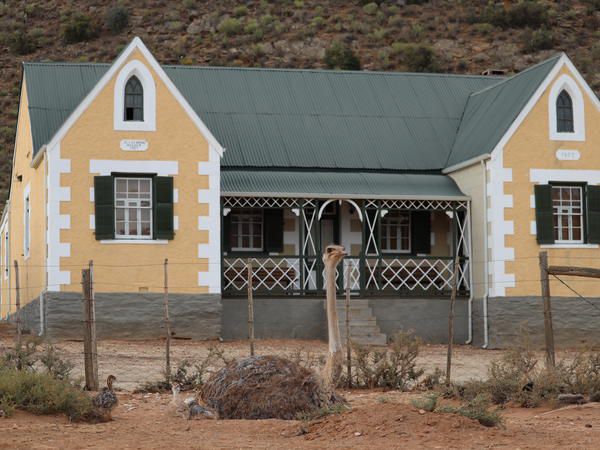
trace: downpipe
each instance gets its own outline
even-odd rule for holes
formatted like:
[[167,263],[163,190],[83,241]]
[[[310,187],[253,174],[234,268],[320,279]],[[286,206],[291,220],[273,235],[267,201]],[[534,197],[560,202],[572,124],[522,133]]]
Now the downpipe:
[[482,160],[481,164],[483,175],[483,202],[484,218],[483,222],[484,252],[484,292],[482,300],[484,337],[484,342],[482,346],[483,349],[487,349],[489,344],[488,327],[488,303],[489,281],[488,240],[488,222],[487,185],[487,171],[486,162]]

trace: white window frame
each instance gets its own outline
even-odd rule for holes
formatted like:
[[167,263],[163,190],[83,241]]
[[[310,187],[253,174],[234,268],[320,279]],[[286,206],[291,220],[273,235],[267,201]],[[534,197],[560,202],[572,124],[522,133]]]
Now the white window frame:
[[[153,240],[153,211],[154,207],[153,188],[153,181],[151,177],[114,177],[113,195],[114,201],[114,215],[115,237],[116,240]],[[125,209],[124,215],[126,226],[129,222],[129,209],[134,208],[140,210],[145,209],[150,211],[150,234],[146,236],[139,234],[136,235],[122,234],[117,233],[117,209]],[[148,181],[150,185],[149,193],[150,195],[150,206],[148,207],[141,206],[142,199],[127,199],[127,204],[124,206],[117,206],[117,188],[118,180],[126,180]],[[137,227],[138,233],[141,233],[141,214],[138,214],[137,223]]]
[[[114,130],[119,131],[156,131],[156,88],[154,80],[151,73],[145,65],[140,60],[132,60],[123,67],[116,78],[114,90]],[[136,76],[142,85],[143,91],[143,106],[144,110],[143,114],[144,120],[140,121],[126,121],[124,116],[125,94],[125,87],[128,81],[132,76]]]
[[[557,141],[585,141],[585,111],[583,94],[576,81],[567,74],[562,74],[554,83],[550,91],[548,108],[549,112],[549,128],[550,140]],[[573,110],[573,132],[558,132],[557,125],[557,101],[558,97],[563,90],[567,92],[571,98]]]
[[[230,239],[232,239],[231,246],[231,251],[236,252],[262,252],[264,249],[264,210],[240,209],[242,210],[233,210],[230,212],[231,228],[231,234]],[[241,228],[245,222],[241,221],[234,225],[234,217],[239,216],[259,215],[260,212],[260,237],[261,247],[244,247],[240,245],[242,242],[242,237]],[[237,242],[233,243],[233,227],[238,226],[237,235]],[[250,228],[258,222],[249,222]],[[251,231],[248,236],[254,236]]]
[[[386,215],[381,217],[381,234],[379,240],[380,250],[382,254],[411,254],[411,215],[409,211],[391,210]],[[408,231],[408,249],[393,249],[389,248],[390,238],[389,232],[391,227],[396,227],[398,231],[398,236],[397,241],[400,246],[401,244],[402,238],[401,230],[404,226],[400,224],[391,225],[393,224],[385,224],[386,217],[393,213],[400,214],[407,214],[408,218],[408,225],[406,226]],[[385,232],[388,248],[383,248],[383,238]]]
[[585,191],[582,185],[565,185],[561,184],[559,185],[552,185],[552,190],[557,189],[578,189],[580,193],[579,206],[580,213],[572,213],[573,207],[572,205],[559,206],[561,211],[558,213],[554,204],[554,199],[552,199],[553,219],[558,216],[558,236],[562,236],[562,222],[560,218],[566,215],[568,218],[568,223],[567,228],[569,236],[572,238],[573,234],[573,225],[572,220],[574,216],[580,216],[581,238],[579,239],[557,239],[553,221],[553,232],[556,244],[581,244],[585,243],[585,228],[584,199]]
[[27,184],[24,190],[23,215],[23,225],[24,229],[23,240],[23,254],[25,259],[28,259],[30,257],[31,243],[31,203],[30,199],[31,193],[30,184]]

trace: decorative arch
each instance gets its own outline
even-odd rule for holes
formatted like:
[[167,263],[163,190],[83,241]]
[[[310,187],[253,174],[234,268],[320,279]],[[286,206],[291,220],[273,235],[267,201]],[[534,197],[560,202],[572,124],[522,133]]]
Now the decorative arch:
[[[554,83],[550,91],[548,108],[549,110],[549,127],[551,140],[570,141],[585,141],[585,122],[584,99],[580,88],[573,78],[566,74],[562,74]],[[565,115],[570,107],[572,114],[572,127],[565,127]],[[559,118],[560,118],[564,126],[559,129]],[[561,107],[561,112],[558,111]],[[567,130],[572,129],[572,131]]]
[[[156,86],[152,75],[146,66],[140,60],[132,60],[125,65],[120,71],[116,79],[114,91],[114,129],[125,131],[156,131]],[[143,113],[142,120],[126,120],[125,111],[125,91],[128,84],[135,77],[141,85],[142,91],[142,95]]]
[[338,201],[340,205],[342,202],[346,202],[353,206],[356,210],[358,214],[358,216],[361,222],[363,221],[362,211],[356,202],[350,199],[331,199],[326,201],[325,201],[321,206],[319,210],[317,219],[320,221],[323,213],[328,205],[333,202]]

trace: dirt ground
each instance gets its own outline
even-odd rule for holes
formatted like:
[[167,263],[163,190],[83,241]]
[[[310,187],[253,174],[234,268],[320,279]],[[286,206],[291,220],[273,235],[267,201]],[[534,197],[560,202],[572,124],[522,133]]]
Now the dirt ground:
[[[217,420],[187,421],[176,415],[168,394],[132,394],[134,389],[145,382],[162,379],[164,341],[101,341],[98,346],[100,378],[115,374],[120,401],[111,423],[89,424],[70,423],[64,416],[39,416],[18,412],[11,418],[0,419],[0,449],[68,449],[91,448],[147,449],[170,448],[194,449],[225,448],[509,448],[597,448],[600,440],[600,403],[552,410],[548,407],[532,409],[508,408],[503,411],[504,427],[486,428],[471,420],[451,414],[427,413],[415,409],[409,401],[422,394],[375,390],[341,391],[351,404],[350,411],[309,422],[272,420],[247,421],[237,420]],[[489,363],[502,353],[459,345],[454,352],[453,379],[460,380],[484,377]],[[222,347],[227,357],[248,355],[248,347],[246,342],[203,342],[173,341],[172,350],[174,364],[185,358],[193,361],[207,355],[210,345]],[[326,343],[313,341],[257,341],[258,354],[290,354],[301,350],[315,358],[326,353]],[[436,367],[445,368],[445,346],[424,346],[418,363],[429,372]],[[61,341],[56,344],[62,356],[75,363],[74,376],[83,374],[82,342]],[[12,345],[12,340],[4,336],[0,338],[0,352]]]

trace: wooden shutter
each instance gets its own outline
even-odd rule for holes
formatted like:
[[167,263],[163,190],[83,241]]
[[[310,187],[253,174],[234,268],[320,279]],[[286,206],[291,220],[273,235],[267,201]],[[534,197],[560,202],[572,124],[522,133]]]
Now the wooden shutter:
[[153,178],[154,204],[154,221],[153,226],[154,230],[154,239],[173,239],[174,235],[173,214],[173,177],[162,177],[158,176]]
[[594,244],[600,244],[600,186],[593,186],[587,185],[587,242]]
[[272,252],[279,253],[283,252],[283,210],[279,208],[273,209],[264,209],[264,221],[263,225],[264,235],[264,250],[267,252]]
[[222,224],[223,228],[222,235],[222,248],[224,252],[231,252],[231,216],[232,212],[222,218]]
[[114,208],[114,176],[95,176],[94,181],[95,222],[95,236],[96,240],[109,239],[114,239],[115,233]]
[[535,201],[536,230],[537,238],[537,242],[540,244],[554,244],[554,225],[552,201],[552,185],[534,185]]
[[431,254],[431,211],[412,211],[410,219],[411,221],[411,254]]

